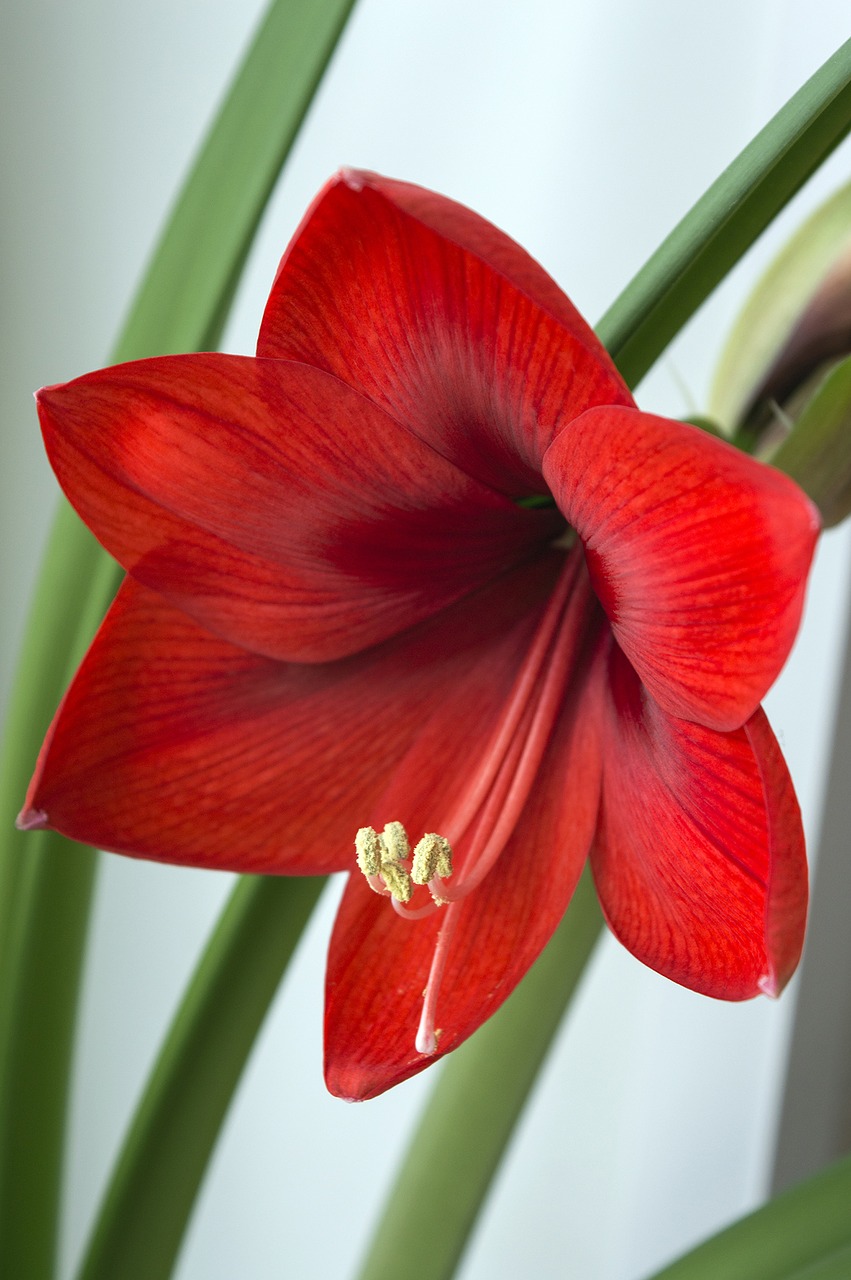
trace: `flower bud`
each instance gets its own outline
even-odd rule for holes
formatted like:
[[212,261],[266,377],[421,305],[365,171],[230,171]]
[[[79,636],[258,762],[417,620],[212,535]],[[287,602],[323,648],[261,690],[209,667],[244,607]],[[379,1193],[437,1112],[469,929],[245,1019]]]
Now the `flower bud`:
[[790,241],[759,282],[734,327],[718,367],[712,398],[712,413],[744,445],[792,476],[818,504],[826,525],[835,524],[851,512],[851,364],[845,365],[851,354],[851,184],[820,208]]

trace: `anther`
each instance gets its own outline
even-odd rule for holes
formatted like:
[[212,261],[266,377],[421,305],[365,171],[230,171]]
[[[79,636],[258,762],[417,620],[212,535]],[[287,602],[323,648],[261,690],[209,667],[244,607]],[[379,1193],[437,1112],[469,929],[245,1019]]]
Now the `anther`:
[[381,876],[391,895],[397,902],[408,903],[413,895],[413,886],[410,875],[404,868],[393,862],[386,862],[381,865]]
[[414,848],[411,878],[415,884],[426,885],[436,876],[444,879],[452,876],[452,850],[448,840],[437,833],[426,833]]
[[380,851],[379,838],[375,830],[370,827],[363,827],[357,831],[355,839],[356,859],[359,868],[366,877],[377,876],[380,871]]
[[408,903],[413,895],[413,884],[404,863],[411,849],[403,826],[397,822],[385,825],[384,833],[380,835],[371,827],[360,828],[356,834],[355,843],[357,864],[373,890],[379,893],[389,893],[397,902]]
[[401,822],[395,821],[386,824],[383,833],[383,840],[390,858],[395,862],[400,862],[408,858],[410,854],[410,846],[406,831]]

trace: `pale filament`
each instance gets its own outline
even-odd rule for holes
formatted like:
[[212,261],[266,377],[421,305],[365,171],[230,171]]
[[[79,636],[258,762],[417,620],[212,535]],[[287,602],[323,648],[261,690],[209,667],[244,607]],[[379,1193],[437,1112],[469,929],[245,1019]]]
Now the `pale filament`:
[[[432,900],[427,901],[424,905],[418,908],[412,908],[391,896],[391,904],[396,912],[407,921],[414,921],[425,918],[432,915],[436,911],[440,909],[439,905],[436,901]],[[389,891],[385,891],[386,895],[389,896]]]
[[[494,865],[515,829],[535,777],[552,728],[570,668],[570,657],[576,641],[575,629],[568,624],[571,615],[585,607],[585,593],[579,593],[564,610],[578,569],[577,557],[570,557],[551,597],[523,669],[517,681],[502,720],[470,792],[447,824],[449,842],[455,846],[478,812],[480,817],[463,874],[450,882],[435,875],[428,887],[435,901],[416,909],[393,899],[394,910],[410,921],[427,917],[443,903],[458,902],[479,885]],[[543,681],[539,682],[542,666],[549,657]],[[536,683],[540,683],[538,695],[533,698]],[[552,644],[558,622],[562,623]]]
[[457,903],[479,885],[493,867],[516,828],[546,747],[572,667],[571,660],[582,631],[576,624],[587,606],[588,592],[578,592],[563,612],[562,625],[551,651],[549,663],[533,707],[526,706],[520,722],[528,721],[528,726],[504,755],[496,775],[496,782],[486,803],[475,835],[463,878],[450,884],[437,876],[428,884],[435,899],[448,903],[433,954],[415,1043],[418,1052],[430,1056],[437,1052],[436,1017],[437,1004],[458,912]]
[[[572,600],[565,617],[565,624],[558,633],[526,733],[520,736],[520,757],[515,768],[512,751],[508,753],[497,777],[498,785],[502,775],[510,782],[505,797],[498,804],[498,816],[483,847],[468,859],[464,875],[449,883],[436,878],[433,893],[448,902],[458,901],[481,883],[499,857],[515,829],[537,773],[560,705],[571,666],[570,659],[577,642],[576,629],[568,624],[570,615],[584,608],[585,599]],[[489,801],[483,814],[482,827],[487,827],[490,814],[496,806]],[[491,795],[495,796],[504,789],[497,786]]]
[[[436,1009],[451,943],[458,919],[457,903],[478,886],[494,866],[517,827],[534,782],[573,668],[572,658],[584,632],[579,623],[588,606],[589,590],[573,591],[581,565],[581,555],[569,554],[542,616],[527,654],[474,781],[445,827],[448,843],[456,847],[474,821],[475,825],[462,874],[450,880],[436,873],[427,883],[433,900],[415,908],[391,895],[378,876],[367,876],[371,886],[389,897],[394,910],[409,922],[424,919],[445,906],[427,981],[416,1042],[417,1051],[430,1056],[437,1051]],[[401,865],[410,870],[408,858]]]
[[447,824],[448,838],[453,846],[458,843],[475,817],[500,768],[526,710],[542,667],[547,657],[554,634],[562,618],[565,606],[579,569],[580,557],[575,554],[568,556],[545,610],[486,756],[479,769],[478,775],[459,808]]

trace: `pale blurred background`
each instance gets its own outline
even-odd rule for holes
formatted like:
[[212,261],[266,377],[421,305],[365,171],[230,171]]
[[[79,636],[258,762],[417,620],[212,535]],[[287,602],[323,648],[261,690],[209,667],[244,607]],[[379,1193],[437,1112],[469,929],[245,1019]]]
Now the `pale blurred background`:
[[[699,7],[672,0],[360,0],[261,229],[224,345],[250,353],[278,259],[312,195],[341,163],[367,167],[442,190],[490,217],[538,257],[593,323],[670,228],[761,125],[850,33],[845,0],[725,0]],[[55,496],[54,482],[42,455],[30,393],[104,363],[169,202],[262,7],[257,0],[147,0],[32,0],[9,7],[0,21],[0,172],[2,176],[2,503],[3,607],[0,616],[4,700]],[[535,1093],[460,1272],[462,1279],[635,1280],[764,1198],[771,1181],[797,984],[779,1001],[727,1006],[690,994],[643,969],[607,937]],[[321,1078],[320,1027],[324,954],[336,889],[321,908],[264,1029],[222,1137],[178,1266],[178,1280],[345,1280],[352,1272],[434,1075],[423,1076],[373,1103],[352,1107],[326,1096]],[[151,866],[109,856],[102,863],[84,993],[62,1237],[63,1277],[70,1276],[121,1133],[178,994],[230,884],[227,876]],[[849,538],[843,530],[824,538],[800,642],[768,706],[797,784],[813,849],[817,843],[845,639]],[[851,176],[851,149],[845,144],[709,303],[639,391],[642,407],[681,416],[705,407],[711,372],[724,334],[760,269],[806,212]],[[811,1088],[813,1120],[791,1117],[803,1133],[836,1127]],[[827,994],[847,1007],[847,967]],[[787,1120],[785,1158],[792,1175],[806,1158],[791,1147]]]

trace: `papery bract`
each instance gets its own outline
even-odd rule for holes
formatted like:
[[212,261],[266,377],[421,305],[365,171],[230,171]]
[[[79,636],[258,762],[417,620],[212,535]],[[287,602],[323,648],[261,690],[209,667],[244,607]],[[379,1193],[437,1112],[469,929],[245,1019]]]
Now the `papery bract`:
[[[759,703],[789,654],[819,523],[813,506],[788,479],[691,427],[639,412],[604,349],[556,285],[515,243],[466,209],[427,191],[367,174],[342,173],[321,192],[282,261],[266,310],[255,359],[212,354],[166,357],[108,369],[39,394],[46,449],[71,502],[129,575],[50,728],[21,819],[112,850],[173,862],[278,875],[352,869],[356,829],[400,822],[414,841],[428,831],[449,838],[454,866],[419,889],[404,849],[381,867],[375,843],[346,888],[329,948],[325,1075],[333,1093],[363,1099],[411,1075],[467,1037],[507,996],[553,934],[589,855],[606,917],[615,933],[648,965],[696,990],[732,1000],[781,989],[801,953],[807,881],[800,820],[789,776]],[[550,493],[556,505],[533,508],[517,499]],[[394,876],[406,893],[386,899]]]

